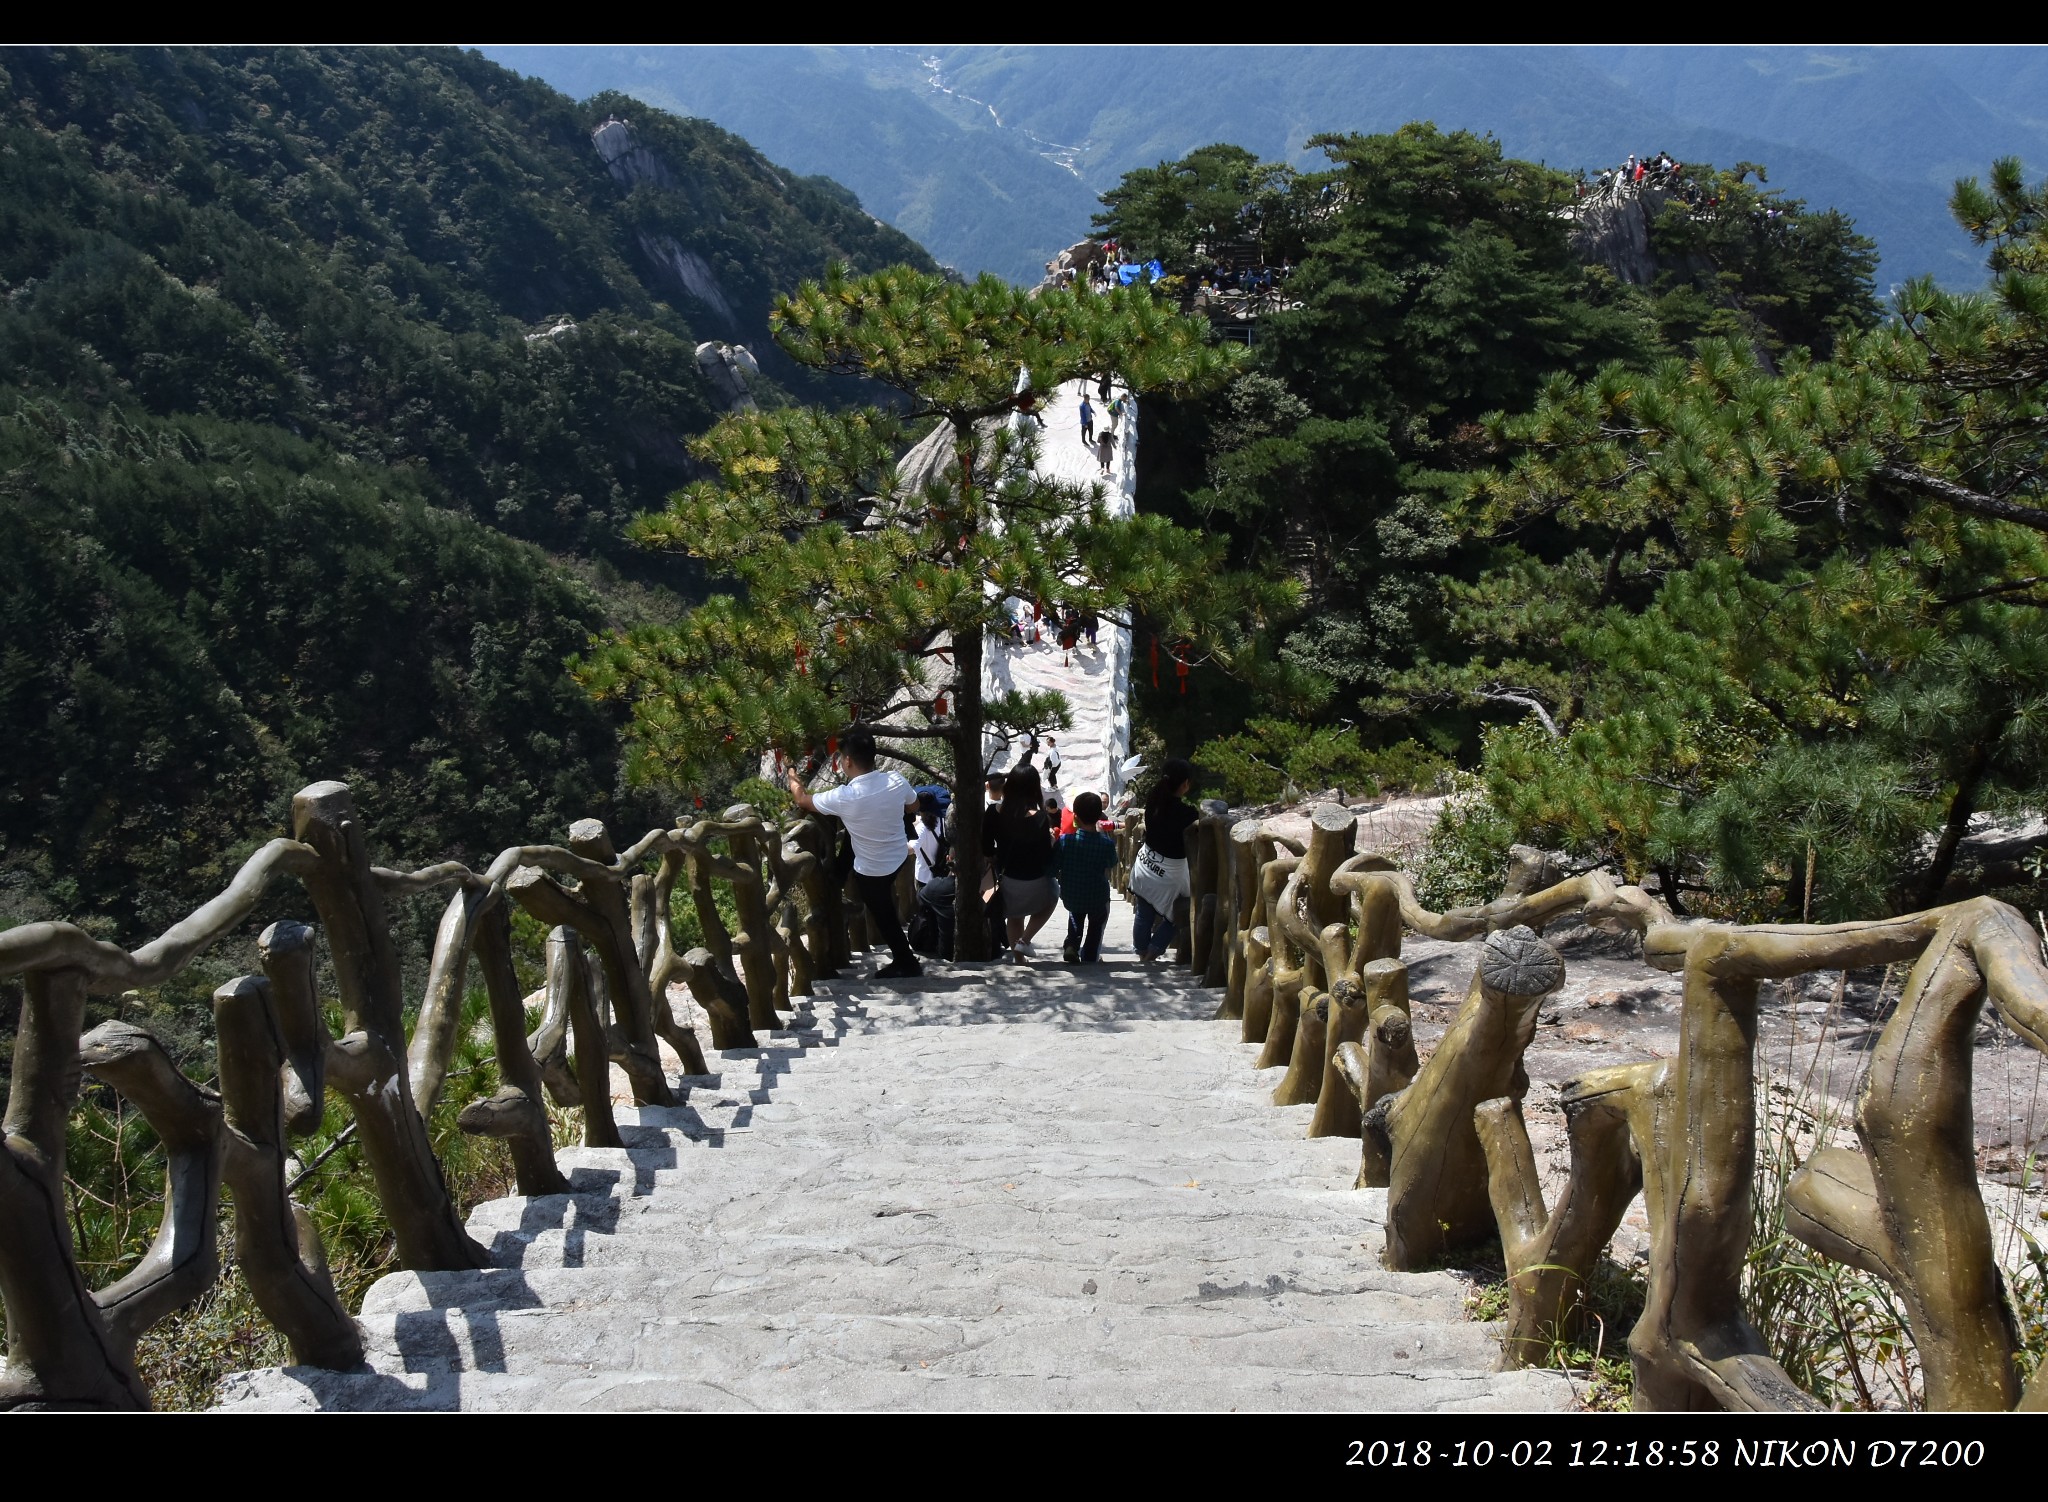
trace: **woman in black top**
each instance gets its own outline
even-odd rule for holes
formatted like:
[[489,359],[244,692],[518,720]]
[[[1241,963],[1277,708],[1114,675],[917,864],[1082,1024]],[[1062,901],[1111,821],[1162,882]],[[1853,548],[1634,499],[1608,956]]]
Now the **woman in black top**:
[[1196,770],[1186,761],[1178,758],[1167,761],[1146,803],[1143,846],[1131,869],[1128,885],[1135,912],[1133,944],[1142,961],[1159,960],[1174,937],[1176,901],[1189,894],[1185,836],[1187,829],[1199,819],[1198,811],[1185,800],[1193,785]]
[[1050,873],[1053,834],[1042,807],[1042,791],[1037,770],[1027,764],[1008,773],[1000,812],[984,826],[984,853],[994,856],[1007,920],[1007,936],[1012,960],[1022,963],[1034,937],[1050,917],[1057,902],[1057,887]]

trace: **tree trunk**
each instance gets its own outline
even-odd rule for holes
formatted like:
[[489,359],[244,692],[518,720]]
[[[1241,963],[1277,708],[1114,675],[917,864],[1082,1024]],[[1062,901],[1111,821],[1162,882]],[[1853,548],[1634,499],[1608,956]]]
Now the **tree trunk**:
[[985,960],[990,958],[988,926],[980,896],[983,868],[984,778],[983,747],[985,722],[982,692],[983,637],[977,628],[969,638],[954,635],[956,732],[951,739],[954,765],[954,794],[950,819],[956,892],[955,901],[954,958],[958,960]]
[[1995,728],[1970,748],[1967,759],[1958,776],[1957,789],[1949,807],[1946,823],[1929,867],[1922,880],[1916,907],[1927,908],[1939,904],[1969,822],[1976,809],[1978,792],[1990,761],[1990,747],[2002,726]]

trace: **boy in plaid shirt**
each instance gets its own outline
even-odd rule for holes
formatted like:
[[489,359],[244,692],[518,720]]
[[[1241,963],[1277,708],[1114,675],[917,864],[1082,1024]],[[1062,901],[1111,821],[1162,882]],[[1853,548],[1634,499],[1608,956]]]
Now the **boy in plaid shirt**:
[[1102,798],[1092,792],[1083,792],[1074,799],[1070,808],[1076,825],[1075,832],[1063,836],[1055,843],[1053,868],[1069,918],[1063,957],[1067,963],[1097,963],[1111,899],[1109,875],[1117,860],[1116,842],[1097,828],[1103,816]]

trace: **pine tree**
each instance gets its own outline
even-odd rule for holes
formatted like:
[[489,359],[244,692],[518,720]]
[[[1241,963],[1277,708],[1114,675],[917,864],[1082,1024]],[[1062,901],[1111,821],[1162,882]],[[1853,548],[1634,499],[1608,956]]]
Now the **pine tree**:
[[1487,785],[1519,837],[1559,842],[1639,870],[1700,876],[1751,911],[1781,882],[1777,911],[1833,918],[1936,902],[1958,875],[1961,839],[1979,810],[2036,806],[2046,793],[2038,753],[2048,710],[2048,495],[2042,487],[2048,384],[2048,199],[2003,160],[1987,188],[1966,180],[1953,197],[1958,220],[1991,250],[1991,293],[1961,297],[1912,283],[1899,294],[1892,323],[1838,340],[1831,361],[1792,356],[1772,372],[1746,340],[1701,340],[1692,357],[1644,371],[1611,364],[1589,380],[1553,379],[1528,415],[1489,419],[1489,433],[1513,458],[1466,488],[1467,517],[1500,532],[1553,526],[1584,540],[1580,619],[1559,629],[1555,591],[1498,575],[1484,601],[1522,626],[1495,630],[1496,661],[1470,664],[1469,683],[1507,671],[1548,687],[1560,733],[1541,736],[1527,723],[1488,740]]
[[[693,554],[730,585],[676,625],[644,627],[612,639],[576,669],[594,693],[631,702],[629,775],[680,781],[736,776],[772,752],[813,773],[836,735],[857,724],[877,733],[887,755],[933,778],[951,774],[962,958],[984,957],[985,927],[977,922],[985,744],[992,731],[1024,736],[1067,725],[1062,695],[982,694],[984,634],[1003,625],[1011,598],[1095,612],[1107,623],[1127,623],[1138,613],[1233,672],[1273,671],[1260,632],[1294,602],[1292,586],[1226,570],[1222,544],[1153,516],[1111,518],[1099,487],[1074,488],[1036,475],[1033,412],[1067,381],[1111,373],[1135,392],[1198,393],[1228,380],[1240,352],[1209,341],[1203,321],[1177,316],[1146,290],[1024,292],[988,275],[964,285],[902,267],[855,279],[838,267],[779,302],[771,321],[778,343],[802,365],[887,387],[892,405],[833,412],[804,407],[733,415],[693,446],[715,473],[636,525],[642,544]],[[908,438],[943,428],[944,461],[910,475],[897,462]]]

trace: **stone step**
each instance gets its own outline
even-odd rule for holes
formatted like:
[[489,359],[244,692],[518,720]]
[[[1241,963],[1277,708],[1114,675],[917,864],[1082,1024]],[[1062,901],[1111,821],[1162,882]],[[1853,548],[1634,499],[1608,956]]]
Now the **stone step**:
[[1463,1329],[1464,1284],[1442,1273],[1398,1273],[1331,1252],[1294,1258],[1283,1264],[1221,1244],[1194,1248],[1183,1258],[1158,1257],[1137,1265],[1091,1256],[1049,1257],[1042,1247],[978,1248],[942,1266],[912,1265],[896,1251],[848,1245],[825,1237],[760,1238],[706,1257],[703,1249],[591,1236],[580,1243],[535,1241],[527,1251],[566,1257],[567,1263],[529,1256],[524,1265],[467,1272],[397,1274],[379,1281],[363,1304],[364,1318],[449,1310],[597,1308],[628,1319],[655,1300],[698,1317],[845,1311],[886,1316],[973,1318],[1001,1312],[1017,1317],[1251,1304],[1288,1308],[1321,1328],[1387,1319],[1445,1322]]
[[644,1371],[526,1374],[438,1371],[380,1375],[277,1368],[234,1374],[222,1387],[222,1405],[236,1412],[812,1412],[1223,1412],[1492,1413],[1560,1410],[1570,1406],[1570,1388],[1555,1372],[1400,1372],[1368,1376],[1243,1365],[1205,1370],[1184,1362],[1162,1370],[1077,1371],[1070,1374],[967,1376],[909,1361],[887,1370],[831,1368],[805,1360],[782,1367],[704,1377]]
[[586,1297],[562,1307],[451,1308],[360,1316],[368,1363],[377,1371],[662,1372],[717,1379],[809,1361],[871,1371],[919,1364],[953,1375],[987,1377],[1026,1373],[1171,1371],[1182,1365],[1224,1370],[1244,1364],[1354,1376],[1485,1371],[1497,1347],[1486,1328],[1427,1314],[1418,1320],[1362,1299],[1356,1318],[1338,1318],[1318,1299],[1311,1320],[1281,1301],[1227,1300],[1180,1307],[1010,1311],[999,1297],[971,1313],[875,1311],[829,1301],[785,1311],[753,1309],[742,1296],[701,1308],[659,1276],[584,1271]]
[[725,1051],[667,1107],[614,1107],[626,1148],[562,1150],[573,1194],[481,1204],[468,1223],[496,1265],[473,1273],[399,1274],[378,1281],[363,1304],[372,1373],[272,1371],[236,1377],[223,1401],[244,1409],[697,1410],[1115,1410],[1558,1408],[1571,1396],[1556,1374],[1492,1374],[1495,1333],[1463,1319],[1464,1283],[1448,1273],[1395,1274],[1380,1267],[1385,1191],[1353,1191],[1358,1142],[1305,1138],[1312,1107],[1278,1108],[1231,1025],[1211,1022],[1219,998],[1176,971],[1040,964],[944,966],[900,986],[851,975],[824,986],[756,1049]]

